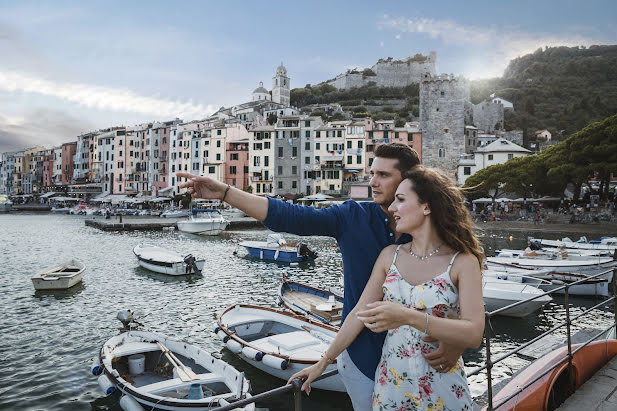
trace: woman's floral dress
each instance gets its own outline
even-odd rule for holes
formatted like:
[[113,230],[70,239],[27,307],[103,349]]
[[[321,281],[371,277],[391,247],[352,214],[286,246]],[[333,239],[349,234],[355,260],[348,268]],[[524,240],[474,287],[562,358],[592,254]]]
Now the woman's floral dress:
[[[373,410],[471,410],[471,398],[462,358],[448,373],[439,373],[430,366],[421,354],[435,350],[437,345],[421,341],[426,334],[410,326],[402,326],[388,331],[379,365],[376,371],[373,404]],[[458,318],[460,313],[457,289],[451,281],[449,273],[457,253],[453,257],[446,271],[432,279],[419,285],[413,286],[403,279],[395,264],[400,246],[395,251],[393,260],[383,285],[384,301],[398,302],[406,307],[410,307],[436,317]]]

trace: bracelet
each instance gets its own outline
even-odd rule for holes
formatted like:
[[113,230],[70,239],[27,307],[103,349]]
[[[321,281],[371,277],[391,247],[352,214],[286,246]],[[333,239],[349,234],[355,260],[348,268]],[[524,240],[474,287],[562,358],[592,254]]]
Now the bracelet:
[[322,359],[325,358],[326,362],[329,364],[335,363],[336,361],[336,360],[331,358],[324,352],[321,357]]
[[227,194],[231,187],[229,184],[228,184],[224,192],[224,195],[221,201],[222,202],[224,202]]
[[428,333],[429,317],[428,312],[425,312],[426,319],[425,324],[424,334],[427,334],[428,336]]

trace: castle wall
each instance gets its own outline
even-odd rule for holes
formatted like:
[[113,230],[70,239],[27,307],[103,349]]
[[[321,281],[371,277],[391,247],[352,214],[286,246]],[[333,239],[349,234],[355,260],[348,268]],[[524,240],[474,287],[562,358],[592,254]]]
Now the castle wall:
[[365,86],[373,82],[379,87],[404,87],[413,84],[419,84],[423,73],[427,72],[434,76],[435,72],[436,53],[432,51],[427,57],[419,54],[402,60],[394,61],[391,57],[385,60],[381,59],[370,68],[375,74],[375,76],[366,76],[361,73],[346,73],[340,74],[333,79],[327,82],[338,89],[348,89]]
[[424,165],[431,167],[439,168],[455,180],[460,156],[465,153],[465,115],[467,103],[469,99],[469,83],[465,78],[446,75],[433,76],[429,73],[425,73],[420,84],[420,127],[422,131],[422,160]]
[[473,106],[473,123],[478,129],[487,133],[491,133],[497,130],[503,129],[504,123],[504,107],[502,103],[490,101],[484,101]]

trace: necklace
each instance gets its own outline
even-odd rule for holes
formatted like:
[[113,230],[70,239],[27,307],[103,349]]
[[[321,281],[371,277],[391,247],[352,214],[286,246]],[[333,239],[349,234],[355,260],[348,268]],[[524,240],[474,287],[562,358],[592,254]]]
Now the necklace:
[[412,250],[412,247],[410,243],[410,249],[409,251],[410,255],[420,260],[421,261],[423,261],[429,258],[438,252],[443,244],[441,244],[434,250],[423,256],[415,254]]

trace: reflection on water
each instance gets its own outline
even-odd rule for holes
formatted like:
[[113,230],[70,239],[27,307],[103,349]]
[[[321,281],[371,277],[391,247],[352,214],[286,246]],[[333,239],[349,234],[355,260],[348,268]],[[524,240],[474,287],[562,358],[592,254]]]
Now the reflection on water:
[[[124,308],[132,308],[149,329],[193,342],[210,351],[221,353],[224,360],[246,373],[255,394],[280,386],[283,382],[248,365],[226,350],[214,334],[217,314],[230,304],[247,303],[276,307],[278,286],[284,272],[290,279],[323,287],[337,287],[341,268],[341,256],[333,238],[313,237],[305,241],[319,253],[318,260],[294,266],[250,258],[238,242],[245,240],[264,241],[268,232],[262,229],[226,232],[217,237],[202,237],[175,231],[149,232],[103,232],[84,225],[82,216],[43,214],[0,215],[3,238],[0,248],[2,257],[0,329],[4,330],[4,343],[0,345],[0,409],[34,409],[57,410],[76,409],[119,410],[117,399],[103,397],[89,369],[90,361],[104,342],[116,333],[120,324],[115,319],[117,311]],[[504,353],[566,318],[562,297],[558,297],[541,312],[523,319],[501,318],[493,320],[492,325],[496,338],[492,345],[493,353]],[[151,272],[139,267],[131,249],[139,243],[148,243],[206,258],[206,265],[201,276],[172,277]],[[87,264],[82,283],[69,290],[35,293],[30,278],[35,272],[73,256]],[[351,410],[351,404],[345,395],[314,390],[304,401],[305,410]],[[498,248],[520,248],[526,244],[526,238],[519,233],[497,232],[482,233],[483,244],[488,255]],[[494,366],[494,378],[498,381],[509,376],[527,362],[516,356]],[[575,327],[598,328],[612,319],[611,309],[596,310],[593,317],[584,320]],[[290,395],[257,404],[274,410],[293,410],[293,400]],[[483,364],[484,351],[467,350],[464,356],[468,370]],[[570,299],[572,315],[594,305],[595,299]],[[483,374],[471,380],[473,393],[477,395],[485,391]],[[559,238],[570,233],[549,234],[546,238]],[[287,235],[289,241],[298,241],[298,237]]]

